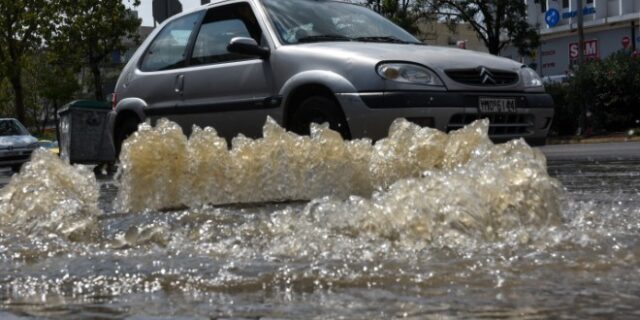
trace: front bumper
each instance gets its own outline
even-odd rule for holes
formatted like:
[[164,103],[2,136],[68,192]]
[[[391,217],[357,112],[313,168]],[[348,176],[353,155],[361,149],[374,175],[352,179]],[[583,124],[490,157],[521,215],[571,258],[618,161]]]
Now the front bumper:
[[19,149],[15,150],[4,150],[0,151],[0,167],[4,167],[20,165],[29,161],[32,153],[35,150],[31,149]]
[[[517,138],[524,138],[532,144],[544,143],[549,130],[554,113],[553,101],[550,95],[543,93],[522,93],[514,92],[504,93],[482,92],[374,92],[370,93],[349,93],[335,94],[343,109],[353,138],[367,137],[377,140],[387,136],[389,127],[396,118],[405,118],[420,125],[432,127],[447,132],[461,128],[477,119],[490,118],[490,137],[497,142],[501,142]],[[478,109],[480,97],[516,98],[517,113],[482,115]]]

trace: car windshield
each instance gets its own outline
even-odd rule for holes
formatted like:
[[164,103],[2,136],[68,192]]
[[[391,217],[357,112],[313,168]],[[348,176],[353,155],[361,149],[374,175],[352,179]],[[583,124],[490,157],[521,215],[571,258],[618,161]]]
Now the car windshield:
[[364,7],[352,4],[333,1],[313,0],[262,0],[274,27],[283,43],[288,44],[328,41],[352,41],[375,42],[404,43],[421,44],[421,42],[407,32],[376,13]]
[[28,133],[17,121],[9,119],[10,120],[0,120],[0,136],[10,136],[23,135],[27,135]]

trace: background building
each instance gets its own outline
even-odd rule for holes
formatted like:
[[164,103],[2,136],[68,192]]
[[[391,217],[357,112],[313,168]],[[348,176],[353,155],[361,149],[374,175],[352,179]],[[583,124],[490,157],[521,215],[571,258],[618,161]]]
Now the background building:
[[464,42],[465,49],[484,52],[488,52],[488,50],[483,42],[478,38],[477,34],[469,24],[464,23],[458,24],[453,32],[446,24],[434,20],[423,20],[418,25],[418,32],[417,37],[424,42],[431,45],[441,46],[458,47]]
[[[577,11],[577,0],[526,0],[528,7],[528,18],[530,25],[537,26],[542,42],[541,47],[533,57],[520,57],[514,48],[505,49],[503,55],[528,64],[544,76],[564,75],[578,58]],[[584,7],[585,59],[603,58],[617,51],[640,49],[640,0],[583,0]]]

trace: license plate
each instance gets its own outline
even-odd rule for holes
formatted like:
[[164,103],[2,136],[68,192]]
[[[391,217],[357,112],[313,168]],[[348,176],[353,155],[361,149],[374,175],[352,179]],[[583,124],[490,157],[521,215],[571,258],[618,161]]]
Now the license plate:
[[507,98],[479,97],[479,109],[480,113],[486,114],[495,113],[517,113],[516,98]]

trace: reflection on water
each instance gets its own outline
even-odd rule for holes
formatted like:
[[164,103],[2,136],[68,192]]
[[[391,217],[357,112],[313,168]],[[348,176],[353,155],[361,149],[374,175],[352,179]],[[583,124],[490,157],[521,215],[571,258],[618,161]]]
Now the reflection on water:
[[[111,181],[90,180],[86,172],[57,163],[50,167],[25,171],[1,192],[0,277],[0,318],[21,317],[147,319],[180,316],[198,318],[343,318],[358,319],[503,318],[534,319],[554,317],[575,318],[640,317],[639,298],[640,162],[594,163],[549,163],[548,172],[565,186],[548,176],[544,157],[519,141],[495,146],[486,139],[486,125],[480,122],[453,136],[418,129],[400,121],[388,139],[372,147],[364,142],[342,143],[327,129],[317,128],[314,138],[298,138],[268,124],[264,141],[237,140],[230,152],[209,128],[186,140],[168,122],[156,129],[146,128],[129,142],[119,185]],[[69,237],[67,225],[88,219],[93,222],[80,230],[93,230],[87,238]],[[64,201],[75,204],[52,220],[41,208],[59,209]],[[32,190],[51,200],[29,201],[22,200]],[[273,201],[262,204],[224,204],[234,202]],[[16,219],[11,211],[17,210],[30,219]],[[177,149],[168,150],[160,141]],[[233,176],[247,170],[243,177]]]

